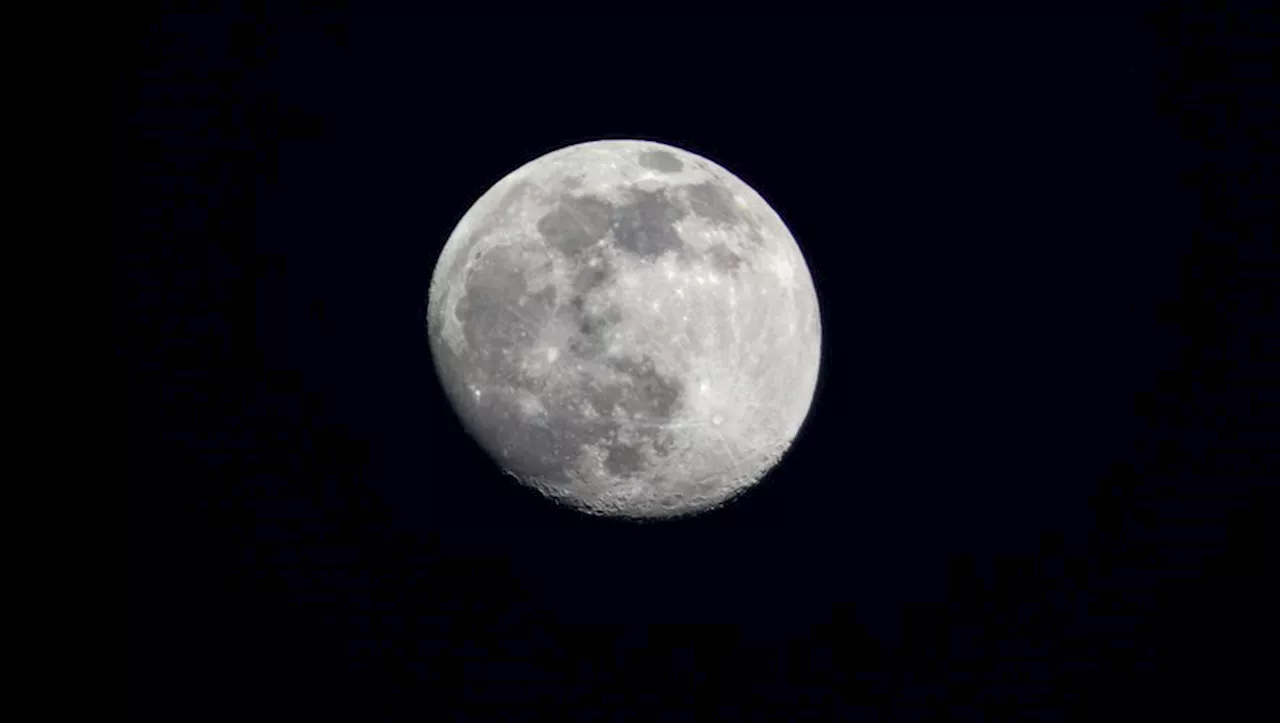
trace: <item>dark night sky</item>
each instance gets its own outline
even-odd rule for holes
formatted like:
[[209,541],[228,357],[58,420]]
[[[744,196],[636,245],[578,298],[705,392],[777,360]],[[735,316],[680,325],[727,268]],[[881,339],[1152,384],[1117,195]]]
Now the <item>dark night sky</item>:
[[[906,718],[935,705],[952,717],[1007,704],[1059,721],[1110,708],[1165,706],[1210,714],[1252,687],[1242,650],[1262,643],[1264,544],[1273,542],[1277,347],[1274,334],[1276,256],[1264,256],[1264,205],[1251,184],[1274,175],[1274,121],[1258,116],[1259,67],[1243,26],[1171,10],[1125,32],[893,31],[781,35],[671,35],[657,43],[582,32],[532,44],[513,34],[459,34],[429,15],[394,18],[282,4],[268,10],[142,15],[117,90],[118,357],[130,416],[130,689],[134,720],[418,718],[458,711],[480,720],[554,701],[575,710],[690,710],[712,701],[725,716]],[[787,458],[758,488],[721,511],[679,522],[643,525],[594,519],[556,508],[503,477],[457,424],[433,375],[423,316],[433,263],[453,226],[482,191],[519,165],[565,144],[603,137],[641,137],[681,146],[726,166],[767,198],[794,232],[815,277],[824,323],[823,375],[810,418]]]

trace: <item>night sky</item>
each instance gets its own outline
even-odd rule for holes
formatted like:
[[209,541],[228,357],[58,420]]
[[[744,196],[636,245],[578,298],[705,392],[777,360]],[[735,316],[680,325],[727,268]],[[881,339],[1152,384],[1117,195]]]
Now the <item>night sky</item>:
[[[1264,651],[1274,662],[1275,536],[1280,394],[1275,292],[1280,269],[1261,185],[1274,182],[1276,118],[1263,101],[1268,76],[1255,24],[1170,9],[1122,31],[920,30],[907,23],[853,32],[627,35],[585,31],[538,39],[476,30],[427,13],[374,16],[334,3],[136,15],[116,87],[116,354],[127,421],[131,720],[493,720],[512,715],[551,719],[710,720],[995,720],[1089,720],[1180,712],[1237,721],[1271,676],[1244,661]],[[436,259],[453,226],[484,190],[518,166],[563,145],[601,138],[644,138],[681,147],[724,165],[774,205],[807,256],[823,312],[823,372],[809,419],[785,460],[751,493],[708,515],[653,525],[598,519],[557,507],[507,479],[460,427],[434,375],[425,329],[426,292]]]

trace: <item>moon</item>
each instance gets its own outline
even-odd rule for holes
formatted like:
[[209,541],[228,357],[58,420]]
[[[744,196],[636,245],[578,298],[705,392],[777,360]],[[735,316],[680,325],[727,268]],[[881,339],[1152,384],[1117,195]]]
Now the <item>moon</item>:
[[505,472],[549,498],[589,514],[628,518],[661,518],[690,515],[721,506],[760,480],[791,446],[809,412],[817,383],[821,345],[819,306],[811,275],[797,242],[772,207],[741,179],[708,159],[669,145],[643,140],[599,140],[568,146],[534,159],[502,178],[469,208],[447,239],[431,278],[427,308],[427,333],[436,372],[446,395],[466,429]]

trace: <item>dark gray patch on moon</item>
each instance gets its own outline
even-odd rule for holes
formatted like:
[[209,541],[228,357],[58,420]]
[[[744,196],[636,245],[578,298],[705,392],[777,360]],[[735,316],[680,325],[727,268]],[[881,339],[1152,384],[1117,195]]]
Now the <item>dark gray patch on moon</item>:
[[[673,433],[662,424],[670,421],[679,407],[684,389],[680,381],[658,374],[648,357],[637,361],[616,361],[608,363],[621,377],[613,380],[584,374],[579,380],[556,389],[520,378],[518,372],[487,360],[480,365],[496,380],[508,381],[488,385],[481,396],[467,400],[475,413],[467,415],[482,440],[503,440],[503,446],[495,451],[514,472],[552,484],[567,483],[566,471],[574,468],[581,453],[596,445],[604,454],[603,465],[610,473],[622,476],[641,473],[650,465],[643,448],[651,447],[660,458],[674,447]],[[521,396],[526,393],[534,395],[542,409],[532,416],[521,407]],[[613,418],[616,412],[641,424],[637,427],[628,427],[630,439],[616,439],[626,423]],[[517,345],[511,358],[516,361],[533,352],[530,344]],[[584,402],[594,410],[596,417],[585,416],[580,406]],[[466,360],[473,366],[479,360],[473,355]],[[590,351],[584,356],[598,356],[598,351]]]
[[[575,331],[566,343],[569,354],[578,359],[606,363],[620,378],[604,380],[587,376],[568,388],[577,389],[575,400],[546,398],[546,394],[539,395],[556,435],[524,417],[514,401],[508,401],[509,410],[490,410],[495,418],[510,418],[517,429],[500,430],[496,438],[513,440],[509,446],[523,466],[520,471],[549,479],[571,467],[564,459],[596,444],[603,455],[604,468],[616,476],[640,473],[649,465],[644,450],[647,446],[663,456],[673,447],[672,432],[664,427],[678,410],[684,391],[681,381],[658,374],[651,359],[607,359],[608,331],[623,320],[619,308],[590,309],[585,296],[608,283],[617,272],[596,244],[611,230],[618,249],[648,260],[670,251],[686,251],[674,225],[688,212],[664,191],[644,191],[628,188],[625,203],[615,205],[595,196],[567,197],[538,221],[537,228],[552,252],[561,255],[572,270],[572,296],[553,311],[554,297],[537,303],[539,312],[556,314]],[[487,346],[506,346],[515,358],[532,353],[530,340],[537,330],[529,329],[527,337],[508,329],[501,329],[499,316],[484,318],[502,339],[489,338]],[[655,152],[647,161],[658,170],[680,170],[680,161],[666,152]],[[639,424],[628,441],[615,440],[621,423],[612,417],[617,412]],[[519,295],[525,293],[518,263],[498,283],[507,283]],[[572,403],[588,404],[597,416],[587,419]],[[512,304],[512,299],[491,294],[487,297],[497,306]],[[508,372],[502,377],[515,380],[517,376]]]
[[638,158],[639,165],[648,169],[666,173],[673,173],[683,170],[683,164],[675,155],[663,150],[652,150],[641,153]]
[[608,329],[622,320],[622,315],[615,307],[609,307],[601,311],[588,310],[585,305],[585,298],[581,295],[575,295],[558,312],[563,320],[576,330],[576,334],[568,341],[569,351],[582,359],[594,359],[603,355],[607,347],[606,334]]
[[602,200],[590,196],[563,198],[555,209],[543,216],[537,224],[538,231],[550,245],[569,256],[575,255],[602,239],[609,229],[612,207]]
[[743,258],[723,244],[714,244],[707,252],[707,256],[712,266],[718,270],[731,274],[739,269],[743,263]]
[[585,397],[587,403],[596,414],[608,418],[613,412],[614,407],[621,403],[623,396],[623,390],[621,386],[614,384],[608,384],[596,387],[587,386]]
[[618,248],[645,259],[653,259],[669,251],[684,254],[685,246],[674,225],[687,214],[684,208],[670,197],[666,190],[644,191],[631,188],[626,203],[615,205],[595,196],[570,197],[562,199],[557,206],[537,221],[537,229],[549,245],[571,261],[577,261],[611,229]]
[[[464,416],[472,430],[509,469],[527,479],[536,479],[548,484],[565,484],[583,451],[594,446],[604,454],[603,464],[610,473],[622,476],[641,473],[650,465],[645,449],[650,448],[663,457],[674,447],[673,432],[664,426],[679,411],[684,390],[681,380],[660,374],[651,359],[606,359],[604,331],[623,320],[620,310],[611,307],[599,312],[587,311],[580,296],[558,306],[554,287],[528,290],[522,269],[529,262],[505,248],[494,249],[472,273],[456,311],[468,348],[461,358],[443,345],[452,360],[449,368],[468,369],[481,394],[462,391],[458,403],[469,410]],[[520,363],[534,352],[538,331],[557,315],[575,322],[578,331],[569,339],[568,352],[575,357],[606,364],[618,377],[599,376],[589,371],[578,372],[575,379],[557,384],[523,375]],[[525,405],[530,394],[541,408],[530,411]],[[637,428],[613,417],[617,413],[640,424]],[[620,441],[617,434],[626,425],[631,437]],[[594,417],[583,414],[583,402],[596,412]],[[450,384],[449,389],[469,390],[466,386]]]
[[612,277],[614,272],[611,266],[602,261],[594,265],[586,265],[579,269],[575,274],[572,282],[574,291],[580,294],[585,293],[605,285]]
[[444,278],[455,278],[467,264],[475,261],[478,252],[473,251],[477,244],[502,224],[512,212],[513,208],[519,204],[532,189],[532,184],[526,181],[521,181],[508,190],[489,212],[481,219],[474,229],[467,237],[464,246],[455,256]]
[[601,408],[600,417],[586,418],[579,407],[582,397],[580,392],[536,394],[544,415],[532,420],[520,408],[518,387],[493,389],[477,401],[474,426],[480,430],[482,440],[503,440],[503,446],[495,451],[508,469],[525,478],[535,478],[546,484],[559,485],[570,481],[566,471],[577,467],[580,456],[594,445],[604,454],[603,462],[606,469],[616,475],[642,473],[647,467],[642,448],[647,443],[664,456],[674,446],[670,430],[659,427],[645,429],[632,440],[623,441],[616,439],[622,425],[609,416],[613,404],[626,405],[630,392],[624,385],[608,384],[597,393],[602,399],[592,401],[592,406]]
[[[658,456],[665,456],[673,446],[673,437],[670,430],[662,426],[673,418],[679,409],[685,386],[678,380],[658,374],[650,357],[643,357],[639,360],[611,360],[608,365],[625,376],[625,382],[607,384],[589,394],[588,402],[597,413],[603,416],[612,415],[616,409],[642,426],[632,432],[639,438],[633,442],[612,442],[606,445],[605,468],[616,476],[641,472],[646,466],[646,459],[642,449],[646,442]],[[612,423],[611,431],[615,431],[619,425]]]
[[734,225],[747,221],[739,211],[731,193],[719,183],[707,182],[686,187],[691,210],[697,215],[719,224]]
[[578,319],[578,333],[580,338],[574,340],[581,351],[582,356],[596,356],[604,346],[604,335],[607,329],[618,321],[601,314],[592,314],[583,312]]
[[678,409],[683,392],[683,384],[678,380],[670,379],[656,372],[652,359],[643,356],[638,362],[628,359],[610,360],[610,366],[630,379],[633,392],[618,403],[627,414],[643,422],[665,422],[670,420]]
[[643,469],[645,465],[645,458],[637,446],[618,443],[608,445],[604,463],[605,468],[610,472],[616,475],[624,475],[636,473]]
[[465,293],[458,302],[455,313],[469,347],[475,351],[476,357],[473,361],[491,375],[503,372],[502,350],[525,344],[536,330],[529,325],[543,323],[551,318],[556,302],[556,289],[550,286],[535,291],[527,287],[527,259],[517,258],[515,253],[506,248],[495,248],[476,263],[470,275]]
[[685,215],[684,211],[668,197],[664,191],[653,192],[633,190],[630,202],[615,209],[613,216],[613,232],[618,246],[642,258],[650,259],[658,257],[669,251],[680,251],[685,246],[674,225]]
[[480,439],[503,440],[504,448],[496,450],[512,469],[541,479],[563,481],[563,470],[572,464],[582,445],[591,441],[600,430],[594,430],[583,424],[565,424],[552,420],[573,418],[569,410],[559,408],[553,399],[543,398],[539,400],[546,409],[549,424],[534,423],[525,417],[514,394],[515,390],[493,388],[475,402],[477,422],[487,436]]
[[[550,253],[562,257],[572,271],[570,298],[558,300],[555,288],[529,289],[526,280],[539,259],[515,248],[498,247],[482,258],[473,260],[467,288],[456,309],[471,355],[466,363],[484,374],[493,389],[470,401],[487,430],[481,438],[505,440],[500,454],[520,473],[546,480],[561,480],[583,449],[595,446],[604,454],[604,468],[614,475],[637,474],[647,468],[646,447],[663,457],[673,446],[672,432],[664,426],[678,413],[685,392],[682,381],[657,373],[652,359],[609,359],[607,353],[609,330],[624,320],[618,307],[590,308],[586,296],[609,283],[616,272],[599,243],[611,230],[618,249],[647,260],[671,251],[690,254],[674,225],[691,210],[714,223],[734,225],[744,222],[728,190],[714,182],[687,187],[687,205],[665,191],[626,190],[625,202],[617,205],[593,195],[563,198],[535,224]],[[556,316],[573,331],[565,346],[573,358],[605,364],[620,376],[606,380],[588,374],[556,395],[545,379],[526,378],[520,369],[520,361],[532,353],[539,330]],[[744,258],[721,243],[710,247],[705,258],[718,269],[731,273],[744,263]],[[658,170],[682,168],[678,158],[656,150],[647,162]],[[526,191],[518,189],[500,201],[493,217],[498,218]],[[532,413],[521,404],[521,390],[534,395],[543,410]],[[613,417],[619,413],[639,426],[627,425],[632,437],[624,441],[615,439],[623,423]],[[584,401],[595,413],[595,418],[584,416],[580,407]]]

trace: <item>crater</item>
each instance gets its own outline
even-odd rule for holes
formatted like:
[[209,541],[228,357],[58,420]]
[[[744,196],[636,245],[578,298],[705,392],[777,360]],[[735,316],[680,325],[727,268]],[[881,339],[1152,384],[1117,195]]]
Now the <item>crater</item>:
[[683,163],[674,155],[664,150],[650,150],[640,154],[638,158],[639,165],[648,169],[666,173],[674,173],[683,170]]

